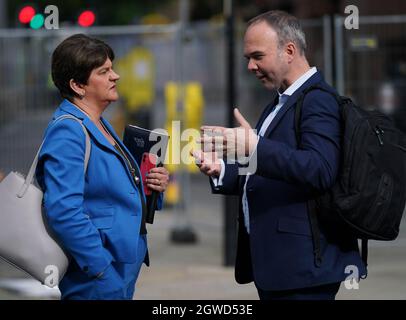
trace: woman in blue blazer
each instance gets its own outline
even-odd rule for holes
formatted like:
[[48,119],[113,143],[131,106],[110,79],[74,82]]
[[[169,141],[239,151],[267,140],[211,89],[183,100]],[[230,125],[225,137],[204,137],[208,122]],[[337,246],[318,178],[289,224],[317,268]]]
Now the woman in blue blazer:
[[[132,299],[136,281],[142,262],[148,263],[144,210],[145,200],[142,183],[139,179],[139,168],[136,162],[102,114],[110,103],[117,100],[116,82],[119,78],[112,68],[114,54],[111,48],[102,41],[79,34],[65,39],[55,50],[52,57],[52,78],[64,100],[57,109],[46,131],[37,171],[37,180],[44,192],[44,207],[49,225],[71,258],[68,270],[59,284],[62,299]],[[148,176],[147,187],[163,193],[168,183],[168,172],[164,167],[152,169]],[[86,173],[84,167],[86,137],[79,122],[68,118],[54,123],[54,120],[63,115],[72,115],[80,120],[89,133],[91,144],[91,151]]]

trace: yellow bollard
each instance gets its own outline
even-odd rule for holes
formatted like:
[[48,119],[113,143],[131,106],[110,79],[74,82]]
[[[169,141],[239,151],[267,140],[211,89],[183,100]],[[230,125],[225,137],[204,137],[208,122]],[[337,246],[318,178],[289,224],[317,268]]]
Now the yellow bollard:
[[135,47],[125,56],[120,59],[115,63],[115,67],[120,77],[120,81],[117,82],[117,86],[120,93],[126,101],[126,106],[129,112],[133,113],[143,108],[149,108],[153,103],[155,96],[155,64],[153,55],[150,50],[140,47]]
[[180,192],[178,182],[174,178],[175,173],[180,170],[180,163],[176,161],[176,157],[180,152],[180,130],[173,130],[173,121],[179,120],[177,109],[179,94],[178,85],[174,82],[168,82],[165,87],[166,117],[166,122],[165,129],[171,138],[167,150],[167,157],[165,162],[165,166],[171,175],[171,176],[165,195],[165,202],[169,205],[175,205],[179,202]]
[[[204,101],[201,84],[197,82],[191,82],[186,85],[185,93],[184,106],[184,128],[188,128],[197,130],[200,134],[200,128],[202,124],[203,113]],[[188,158],[187,170],[192,173],[196,173],[200,171],[195,164],[193,158],[188,154],[189,160]],[[196,150],[200,149],[197,144],[195,138],[197,137],[191,137],[191,141],[189,142],[191,149]]]
[[[184,87],[174,82],[168,82],[165,87],[166,117],[166,124],[165,128],[171,138],[167,153],[166,167],[172,175],[184,169],[191,173],[196,173],[199,171],[194,161],[194,158],[189,155],[189,149],[197,150],[201,147],[197,146],[196,140],[200,133],[200,127],[202,123],[204,101],[202,90],[202,86],[196,82],[189,82]],[[180,186],[176,180],[172,179],[170,180],[166,194],[166,202],[173,205],[179,201],[180,193]],[[187,164],[182,163],[182,157],[186,158]],[[183,107],[182,111],[177,110],[179,104]]]

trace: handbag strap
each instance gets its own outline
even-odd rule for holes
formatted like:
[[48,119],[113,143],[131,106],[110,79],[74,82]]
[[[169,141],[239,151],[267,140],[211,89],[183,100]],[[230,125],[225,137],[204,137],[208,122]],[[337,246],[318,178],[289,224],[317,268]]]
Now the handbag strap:
[[[71,119],[77,121],[81,126],[85,135],[86,139],[86,143],[84,163],[84,173],[86,173],[87,168],[90,155],[91,148],[91,144],[89,135],[81,120],[71,115],[62,115],[55,120],[52,125],[53,125],[62,120],[67,119]],[[28,189],[28,187],[32,184],[37,165],[40,152],[45,141],[45,138],[41,144],[38,150],[31,166],[24,183],[20,191],[17,195],[20,199],[23,197]]]

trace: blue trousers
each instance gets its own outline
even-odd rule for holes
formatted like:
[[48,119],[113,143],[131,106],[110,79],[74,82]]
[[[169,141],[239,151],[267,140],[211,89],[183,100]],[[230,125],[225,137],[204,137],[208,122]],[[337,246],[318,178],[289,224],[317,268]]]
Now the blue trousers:
[[147,251],[146,236],[141,234],[138,244],[138,255],[136,263],[131,264],[112,262],[101,277],[96,279],[91,279],[78,267],[76,263],[71,263],[66,274],[61,281],[59,285],[62,300],[132,300],[135,289],[135,284],[145,257]]
[[257,288],[258,293],[260,300],[334,300],[340,286],[340,282],[334,283],[312,287],[288,290],[278,291],[267,291],[263,290],[258,287]]

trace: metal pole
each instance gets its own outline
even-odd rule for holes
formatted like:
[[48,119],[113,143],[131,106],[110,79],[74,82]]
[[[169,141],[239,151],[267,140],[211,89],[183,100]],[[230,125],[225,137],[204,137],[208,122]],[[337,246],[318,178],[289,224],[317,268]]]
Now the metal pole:
[[7,16],[7,0],[0,0],[0,29],[2,28],[6,28],[8,27]]
[[[190,174],[185,170],[185,165],[181,163],[181,168],[178,175],[180,184],[181,195],[179,203],[175,207],[175,226],[172,228],[170,236],[171,241],[175,243],[197,243],[197,236],[190,222],[189,210],[189,203],[191,202],[190,185]],[[177,114],[183,115],[184,113],[182,101],[184,103],[184,94],[183,51],[183,47],[185,36],[185,30],[189,21],[189,13],[190,11],[189,0],[180,0],[179,12],[180,20],[180,25],[177,36],[176,57],[177,79],[178,84],[180,87],[177,109]],[[181,124],[181,131],[185,128]],[[182,124],[185,121],[181,121]]]
[[[227,127],[234,127],[233,109],[236,105],[236,91],[235,58],[234,53],[235,49],[234,36],[235,23],[234,10],[234,5],[233,0],[224,0],[225,29],[226,43],[226,83],[227,105]],[[226,196],[224,202],[225,209],[224,214],[224,266],[233,266],[235,262],[235,253],[237,241],[237,226],[238,204],[238,198],[234,196]]]
[[344,58],[343,53],[344,55],[343,40],[343,17],[336,15],[334,19],[335,31],[335,49],[336,71],[336,87],[339,94],[345,95],[344,80]]
[[324,51],[323,49],[324,55],[324,74],[326,82],[330,84],[331,86],[333,83],[333,74],[332,69],[333,65],[332,54],[332,36],[331,18],[329,15],[325,15],[324,17],[323,15],[323,41]]

